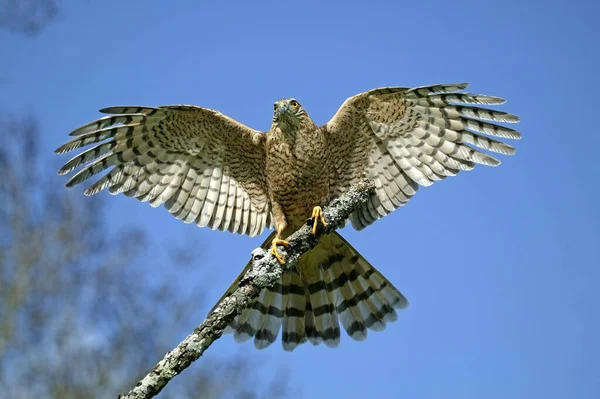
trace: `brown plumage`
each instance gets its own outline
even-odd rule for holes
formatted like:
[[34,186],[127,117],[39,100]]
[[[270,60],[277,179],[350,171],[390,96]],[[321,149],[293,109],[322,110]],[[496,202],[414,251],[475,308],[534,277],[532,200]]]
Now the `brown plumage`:
[[[476,163],[497,166],[499,160],[473,147],[504,154],[514,154],[514,148],[488,136],[519,139],[520,133],[493,122],[518,122],[517,116],[471,105],[476,104],[496,105],[504,102],[501,98],[457,92],[467,84],[452,84],[413,88],[385,88],[368,91],[347,99],[330,121],[322,126],[315,125],[302,106],[293,98],[275,102],[273,123],[268,133],[256,131],[213,110],[193,106],[135,107],[112,107],[101,111],[112,115],[83,126],[70,134],[76,137],[56,150],[61,153],[98,143],[66,163],[59,173],[63,174],[85,165],[66,185],[73,186],[109,168],[109,172],[86,191],[89,196],[108,187],[111,194],[123,193],[155,206],[164,205],[172,214],[188,223],[254,236],[271,227],[276,229],[262,245],[277,254],[276,245],[285,245],[285,239],[312,216],[318,224],[320,207],[337,197],[360,179],[367,178],[375,182],[376,191],[367,204],[351,215],[350,220],[355,229],[362,229],[407,202],[420,187],[473,168]],[[324,237],[319,245],[301,257],[296,268],[283,276],[281,282],[262,292],[252,306],[241,314],[229,328],[239,342],[254,337],[256,347],[263,348],[274,342],[281,328],[284,349],[291,350],[305,341],[337,347],[340,339],[340,323],[351,337],[358,340],[365,339],[368,329],[378,331],[397,318],[395,309],[407,306],[406,299],[349,244],[337,232]],[[235,289],[246,268],[225,294]]]

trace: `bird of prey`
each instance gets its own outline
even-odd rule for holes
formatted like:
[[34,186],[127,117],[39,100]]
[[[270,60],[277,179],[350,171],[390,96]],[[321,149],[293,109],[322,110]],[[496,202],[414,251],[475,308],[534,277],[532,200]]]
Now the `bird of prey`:
[[[214,110],[190,105],[174,105],[157,107],[119,106],[102,109],[107,116],[82,126],[70,133],[75,138],[56,149],[59,154],[96,144],[68,161],[58,173],[65,174],[82,167],[65,185],[74,186],[105,170],[110,170],[84,192],[89,196],[107,188],[111,194],[123,193],[156,207],[162,205],[177,218],[199,226],[253,236],[273,227],[274,231],[263,244],[283,263],[277,247],[288,245],[285,239],[312,217],[315,231],[323,220],[321,207],[342,194],[353,184],[365,178],[374,182],[376,190],[367,203],[352,214],[348,221],[359,231],[408,202],[421,186],[426,186],[479,164],[497,167],[499,160],[480,149],[507,155],[514,154],[515,148],[493,138],[519,139],[521,133],[495,122],[519,122],[518,116],[478,106],[504,104],[501,98],[464,92],[467,83],[434,85],[413,88],[391,87],[374,89],[348,98],[329,122],[318,127],[302,105],[293,97],[275,101],[271,128],[266,132],[255,130]],[[238,342],[253,338],[256,348],[265,348],[274,342],[281,329],[283,348],[290,351],[305,342],[335,347],[340,343],[340,323],[352,339],[366,339],[367,330],[379,331],[397,318],[396,310],[408,306],[405,297],[338,233],[325,235],[318,245],[300,258],[296,267],[283,275],[278,283],[262,291],[252,305],[236,318],[228,328]],[[234,290],[245,269],[225,295]]]

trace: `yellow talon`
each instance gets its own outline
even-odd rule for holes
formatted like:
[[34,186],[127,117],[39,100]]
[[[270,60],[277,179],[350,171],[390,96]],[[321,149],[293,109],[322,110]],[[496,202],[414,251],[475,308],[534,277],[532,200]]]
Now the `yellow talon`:
[[277,249],[277,245],[281,245],[285,247],[289,247],[289,242],[281,239],[278,236],[272,240],[272,243],[270,253],[275,256],[278,261],[280,264],[284,264],[285,262],[282,256],[278,253]]
[[317,230],[318,223],[319,219],[323,225],[323,226],[327,226],[327,224],[324,218],[322,208],[319,206],[315,206],[312,213],[313,225],[312,234],[315,235]]

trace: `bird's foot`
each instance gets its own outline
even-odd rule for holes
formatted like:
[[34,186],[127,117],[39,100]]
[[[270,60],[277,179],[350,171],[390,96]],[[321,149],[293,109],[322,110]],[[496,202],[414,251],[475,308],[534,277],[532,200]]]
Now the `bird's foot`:
[[316,233],[319,220],[320,220],[323,225],[323,226],[327,226],[327,224],[324,218],[322,208],[319,206],[315,206],[313,209],[312,213],[313,225],[312,234],[315,235]]
[[277,257],[276,258],[280,264],[284,264],[285,262],[282,256],[278,253],[277,249],[277,245],[281,245],[285,247],[289,247],[289,242],[281,239],[277,237],[272,240],[272,243],[270,252],[273,256]]

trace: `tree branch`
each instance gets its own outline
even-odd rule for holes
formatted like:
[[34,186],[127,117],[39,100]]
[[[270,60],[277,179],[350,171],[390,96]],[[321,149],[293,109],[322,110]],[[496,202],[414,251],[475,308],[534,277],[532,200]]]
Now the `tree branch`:
[[323,211],[328,226],[318,229],[316,236],[312,234],[312,229],[308,224],[302,227],[288,238],[289,248],[278,247],[279,251],[287,261],[281,266],[270,253],[259,247],[252,252],[252,267],[241,280],[236,291],[227,297],[211,312],[203,323],[199,326],[174,349],[170,352],[126,395],[119,395],[119,399],[145,399],[153,397],[161,391],[170,380],[198,359],[211,344],[222,335],[225,329],[245,308],[249,307],[253,300],[265,288],[275,283],[284,272],[296,264],[300,256],[317,245],[321,237],[332,232],[343,225],[352,212],[368,201],[375,188],[372,182],[362,181],[352,187],[339,198],[333,201]]

